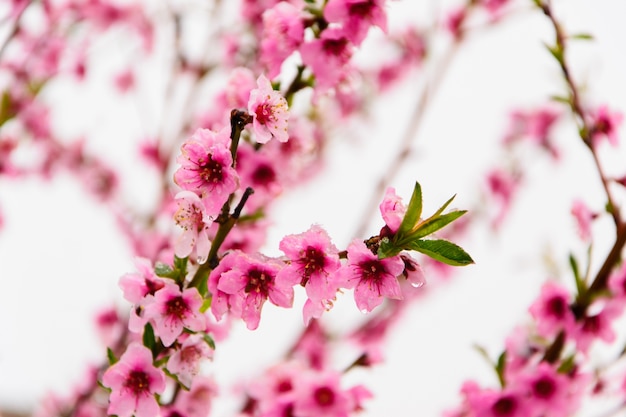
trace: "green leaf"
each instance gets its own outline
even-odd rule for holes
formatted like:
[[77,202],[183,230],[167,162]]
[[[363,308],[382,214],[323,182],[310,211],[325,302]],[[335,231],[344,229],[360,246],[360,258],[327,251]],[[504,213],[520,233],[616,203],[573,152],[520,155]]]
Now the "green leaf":
[[178,258],[176,255],[174,258],[174,267],[178,272],[178,277],[182,280],[186,277],[187,271],[188,257],[182,258]]
[[421,223],[419,227],[412,233],[409,236],[412,240],[421,238],[431,234],[457,219],[467,212],[465,209],[461,211],[455,211],[442,215],[437,216],[436,214]]
[[107,347],[107,357],[109,364],[110,365],[111,365],[115,364],[118,360],[111,348]]
[[424,254],[436,260],[452,266],[463,266],[475,263],[473,259],[460,247],[453,243],[446,240],[437,239],[429,240],[421,240],[417,239],[408,243],[407,248]]
[[544,44],[547,49],[556,60],[560,63],[562,63],[564,58],[563,57],[563,49],[558,46],[551,46],[547,44]]
[[401,252],[402,248],[396,245],[386,237],[381,240],[377,253],[379,259],[383,259],[391,257],[396,255]]
[[144,331],[142,340],[144,345],[150,349],[152,352],[156,343],[155,338],[154,331],[150,323],[146,323],[144,327]]
[[496,373],[498,377],[501,387],[504,387],[506,382],[504,377],[504,373],[506,364],[506,350],[502,352],[498,358],[495,368]]
[[557,372],[563,374],[567,374],[571,372],[575,367],[576,366],[575,359],[575,355],[570,355],[562,361],[559,367],[557,368]]
[[16,113],[10,93],[8,91],[4,91],[0,99],[0,127],[6,122],[14,117],[15,117]]
[[422,209],[422,193],[420,184],[416,181],[414,188],[406,213],[399,227],[397,234],[401,236],[406,234],[412,230],[419,220],[421,215]]
[[456,194],[455,194],[442,205],[431,217],[439,216],[448,206],[453,200],[456,196]]
[[212,301],[212,297],[210,296],[204,299],[199,311],[202,313],[204,313],[210,308]]
[[208,334],[204,334],[203,337],[204,340],[212,350],[215,350],[216,347],[213,338]]
[[581,40],[594,40],[594,36],[588,33],[579,33],[570,36],[570,39]]

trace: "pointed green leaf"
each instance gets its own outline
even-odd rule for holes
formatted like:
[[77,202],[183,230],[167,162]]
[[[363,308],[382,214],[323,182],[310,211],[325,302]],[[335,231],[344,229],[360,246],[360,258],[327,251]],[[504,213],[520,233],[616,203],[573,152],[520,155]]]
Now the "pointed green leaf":
[[204,334],[203,337],[204,340],[211,349],[214,350],[216,349],[215,343],[212,337],[208,334]]
[[115,355],[113,351],[110,347],[107,347],[107,356],[109,364],[110,365],[111,365],[115,364],[118,360]]
[[420,184],[416,181],[412,195],[405,215],[402,221],[397,233],[401,236],[411,231],[415,225],[416,225],[420,218],[422,210],[422,193]]
[[204,299],[199,311],[202,313],[204,313],[210,308],[212,301],[212,297],[210,296]]
[[551,46],[547,44],[544,44],[547,49],[558,62],[561,63],[563,62],[563,53],[562,49],[557,46]]
[[144,345],[150,349],[154,353],[153,349],[155,345],[155,338],[154,331],[150,323],[147,323],[144,327],[144,331],[142,340]]
[[581,40],[594,40],[594,36],[588,33],[579,33],[570,36],[570,39]]
[[505,379],[504,375],[506,363],[506,350],[502,352],[498,358],[495,368],[496,373],[500,383],[501,387],[504,387],[506,382]]
[[421,238],[431,234],[447,225],[452,222],[466,213],[466,210],[462,210],[460,211],[455,211],[438,216],[433,216],[426,220],[421,223],[417,230],[409,235],[412,240]]
[[407,248],[424,254],[436,260],[452,266],[463,266],[474,263],[473,259],[462,248],[451,242],[444,240],[437,239],[429,240],[421,240],[417,239],[408,243]]
[[439,216],[448,206],[453,200],[456,196],[456,194],[455,194],[442,205],[431,217]]

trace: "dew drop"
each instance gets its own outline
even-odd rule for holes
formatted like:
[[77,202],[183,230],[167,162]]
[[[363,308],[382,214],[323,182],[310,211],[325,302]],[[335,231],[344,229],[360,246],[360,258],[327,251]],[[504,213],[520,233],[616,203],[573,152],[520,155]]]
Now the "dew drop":
[[366,314],[369,312],[366,308],[364,308],[360,310],[361,313]]
[[197,256],[197,262],[200,264],[204,264],[207,260],[208,256],[199,256],[201,255]]
[[415,288],[421,288],[426,283],[423,281],[420,281],[416,282],[411,282],[411,284],[410,285]]

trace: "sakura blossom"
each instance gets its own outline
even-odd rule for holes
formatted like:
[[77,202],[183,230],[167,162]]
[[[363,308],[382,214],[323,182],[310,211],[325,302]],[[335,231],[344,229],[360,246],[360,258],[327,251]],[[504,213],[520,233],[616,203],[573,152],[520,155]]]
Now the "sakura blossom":
[[590,112],[590,130],[589,134],[595,146],[602,137],[606,137],[612,146],[619,146],[618,128],[623,120],[623,114],[617,111],[613,111],[606,105],[602,105]]
[[569,334],[573,329],[575,320],[572,312],[569,306],[570,300],[570,295],[566,288],[559,284],[552,281],[548,281],[542,286],[540,295],[529,308],[530,312],[537,324],[537,330],[538,334],[544,337],[554,337],[560,331],[564,331]]
[[178,208],[174,215],[174,219],[177,225],[183,228],[183,231],[176,241],[174,246],[174,250],[177,257],[184,258],[188,256],[196,249],[196,253],[197,259],[200,264],[206,262],[210,250],[209,229],[211,222],[211,218],[207,216],[205,207],[198,195],[190,191],[181,191],[175,197]]
[[343,32],[350,41],[358,46],[365,38],[371,26],[377,26],[385,32],[387,29],[387,16],[385,10],[385,0],[329,0],[324,9],[324,16],[330,23],[338,23],[341,25]]
[[379,206],[382,217],[393,234],[398,230],[406,212],[406,207],[403,203],[401,197],[396,194],[395,188],[389,187],[386,191],[383,200]]
[[259,325],[262,306],[268,298],[273,304],[281,307],[290,308],[293,303],[293,287],[288,285],[282,285],[276,281],[276,276],[282,267],[282,263],[260,255],[256,256],[247,255],[241,252],[234,252],[229,255],[234,257],[231,269],[221,274],[217,283],[217,289],[230,295],[228,303],[236,306],[249,330],[255,330]]
[[320,91],[324,91],[336,87],[349,71],[349,63],[353,54],[354,46],[346,36],[344,32],[338,28],[330,28],[322,32],[320,38],[305,42],[301,45],[299,50],[304,64],[311,69],[315,77],[315,82],[316,88]]
[[104,386],[111,388],[107,413],[121,417],[129,417],[133,415],[137,417],[152,417],[159,414],[159,405],[154,394],[161,394],[165,389],[165,376],[162,370],[156,368],[153,364],[152,354],[149,349],[137,342],[130,344],[118,362],[109,367],[102,376],[102,382]]
[[263,74],[257,78],[257,88],[251,91],[248,103],[248,111],[253,117],[253,124],[252,128],[255,135],[255,140],[259,143],[266,143],[274,138],[281,142],[285,142],[289,139],[288,128],[289,111],[287,101],[279,92],[274,90],[269,80]]
[[368,249],[363,241],[356,239],[348,247],[347,252],[348,262],[337,271],[338,280],[343,288],[354,289],[354,296],[358,309],[363,312],[369,312],[382,303],[385,297],[393,299],[402,299],[402,294],[397,277],[404,271],[404,261],[398,256],[380,259]]
[[287,286],[301,285],[305,287],[309,299],[314,303],[333,298],[337,290],[333,275],[341,265],[339,260],[338,251],[325,230],[320,225],[313,225],[306,232],[286,236],[281,240],[279,247],[289,259],[290,263],[279,272],[276,279],[277,282]]
[[238,187],[239,181],[238,174],[232,166],[233,161],[230,149],[230,141],[229,130],[225,129],[217,132],[206,129],[199,129],[181,146],[181,154],[176,160],[181,165],[174,175],[174,181],[184,190],[192,191],[201,197],[206,207],[206,215],[211,216],[217,215],[228,198]]
[[263,20],[263,30],[261,44],[261,55],[260,59],[266,66],[268,70],[268,78],[273,79],[280,73],[281,65],[292,53],[296,51],[304,39],[304,27],[302,19],[302,10],[290,3],[284,1],[277,4],[272,8],[265,11],[262,16]]
[[206,323],[206,318],[199,310],[203,302],[202,298],[195,287],[188,288],[182,291],[175,283],[168,283],[154,294],[154,301],[145,307],[145,317],[153,322],[155,326],[155,332],[160,338],[164,346],[170,346],[182,332],[184,328],[194,331],[201,331],[205,329]]
[[188,388],[191,386],[193,379],[199,372],[202,361],[212,358],[213,351],[204,339],[202,335],[198,334],[193,334],[186,337],[182,343],[169,358],[166,367],[172,373],[177,375],[179,381]]

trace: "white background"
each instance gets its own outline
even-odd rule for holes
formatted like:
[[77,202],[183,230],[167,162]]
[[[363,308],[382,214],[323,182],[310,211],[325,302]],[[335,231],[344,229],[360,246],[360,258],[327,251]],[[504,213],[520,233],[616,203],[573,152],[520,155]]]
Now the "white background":
[[[460,383],[469,377],[494,386],[497,382],[472,345],[481,344],[496,358],[511,328],[527,321],[526,309],[546,278],[570,279],[566,264],[569,251],[583,258],[586,248],[578,239],[569,212],[573,198],[583,198],[594,210],[602,210],[603,197],[590,155],[578,139],[567,117],[558,129],[557,145],[564,151],[562,161],[555,169],[547,158],[538,157],[528,160],[526,185],[498,236],[485,227],[460,242],[477,261],[447,282],[428,280],[428,296],[417,302],[387,345],[387,362],[376,369],[351,373],[349,377],[367,384],[376,395],[363,415],[433,415],[456,404]],[[134,270],[129,248],[106,209],[88,197],[74,180],[62,175],[47,183],[36,180],[15,183],[0,178],[0,200],[6,223],[0,234],[0,408],[30,409],[48,389],[64,394],[80,379],[86,362],[98,363],[104,356],[91,323],[94,312],[112,302],[123,304],[116,280],[123,274]],[[407,201],[416,179],[423,185],[425,213],[431,212],[456,192],[454,207],[474,209],[481,204],[483,173],[500,163],[497,143],[508,126],[507,114],[513,107],[528,108],[542,104],[550,94],[563,94],[564,88],[558,69],[542,44],[553,36],[545,18],[521,1],[520,15],[469,40],[461,49],[416,134],[412,156],[392,184]],[[304,231],[312,222],[324,225],[340,248],[349,242],[378,177],[390,162],[392,144],[399,140],[428,69],[375,107],[368,125],[356,125],[349,136],[331,143],[326,171],[312,182],[290,192],[276,205],[275,222],[267,247],[268,254],[277,254],[277,243],[284,234]],[[562,0],[554,6],[567,31],[593,33],[595,42],[572,44],[571,62],[577,82],[585,86],[585,97],[590,105],[605,103],[616,109],[626,109],[626,63],[624,53],[626,5],[620,0]],[[229,341],[218,347],[211,369],[218,381],[229,383],[252,376],[283,354],[283,348],[301,329],[300,304],[290,311],[265,306],[259,331],[251,332],[237,326]],[[131,191],[143,180],[134,161],[134,144],[124,141],[124,129],[142,132],[142,124],[135,121],[121,127],[114,115],[90,112],[88,117],[75,118],[62,127],[71,130],[90,125],[100,130],[93,148],[117,160],[129,173]],[[428,22],[436,8],[411,5],[400,1],[391,3],[391,26],[404,19]],[[348,292],[327,317],[338,330],[361,319]],[[600,219],[594,227],[594,271],[612,240],[610,222]],[[604,147],[602,157],[614,173],[626,174],[624,147],[619,150]],[[229,416],[238,406],[227,400],[216,404],[215,416]],[[372,235],[381,225],[377,217],[371,224]],[[136,103],[120,102],[120,108],[135,108]],[[98,85],[85,95],[99,93]],[[69,95],[78,93],[67,86]]]

